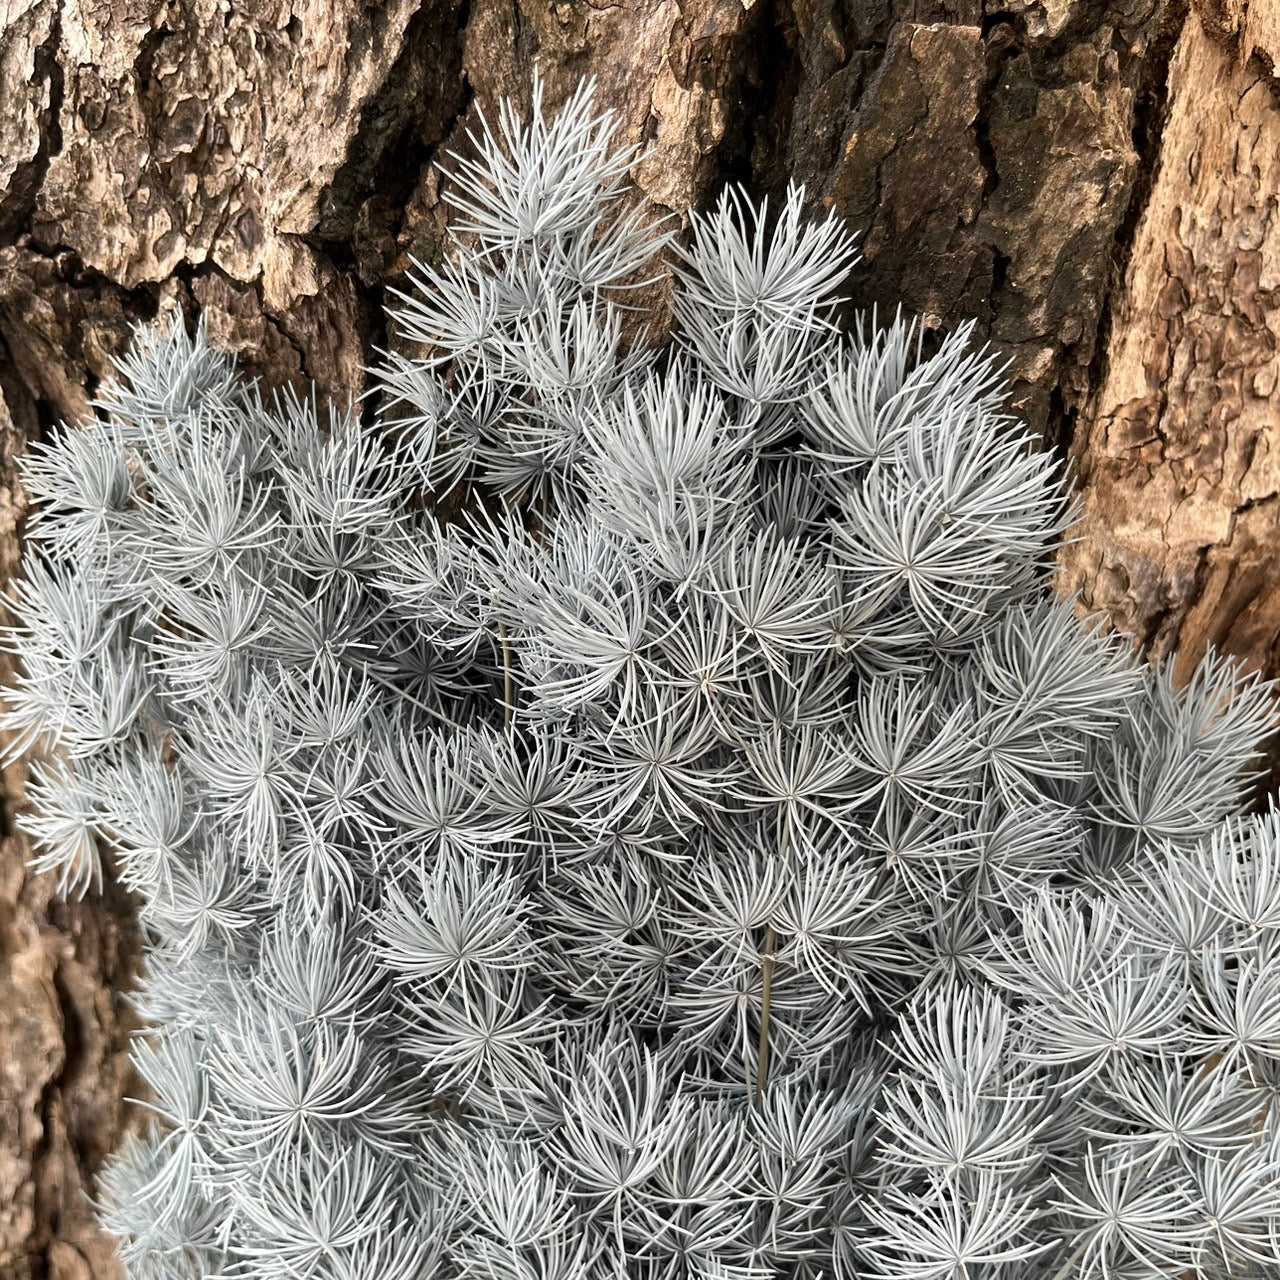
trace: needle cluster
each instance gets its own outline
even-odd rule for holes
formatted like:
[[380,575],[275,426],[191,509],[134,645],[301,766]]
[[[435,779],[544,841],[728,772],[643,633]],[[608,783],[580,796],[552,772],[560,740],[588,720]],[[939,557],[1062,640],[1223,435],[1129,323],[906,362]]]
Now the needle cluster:
[[[4,717],[16,751],[36,751],[24,828],[68,894],[100,885],[104,865],[139,897],[150,949],[136,1004],[151,1029],[133,1051],[156,1123],[117,1154],[102,1178],[99,1209],[134,1280],[1121,1280],[1276,1276],[1280,1252],[1280,818],[1238,816],[1274,712],[1270,689],[1214,657],[1184,689],[1051,595],[1046,570],[1072,513],[1054,463],[1002,409],[1001,370],[963,328],[928,350],[915,324],[834,319],[855,246],[839,220],[807,221],[796,189],[773,210],[728,193],[683,244],[632,210],[626,152],[584,87],[558,115],[486,122],[446,188],[461,211],[460,237],[443,267],[416,266],[392,318],[419,353],[381,359],[376,416],[264,393],[180,322],[141,331],[89,423],[31,448],[24,474],[38,511],[7,642],[21,662]],[[674,264],[677,329],[667,346],[630,338],[635,288]]]

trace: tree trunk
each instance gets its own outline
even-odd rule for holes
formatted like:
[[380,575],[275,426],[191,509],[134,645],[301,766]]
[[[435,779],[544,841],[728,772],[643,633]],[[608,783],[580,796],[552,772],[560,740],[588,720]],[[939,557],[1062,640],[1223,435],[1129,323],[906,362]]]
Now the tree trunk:
[[[339,400],[363,389],[362,367],[388,339],[382,305],[413,257],[439,258],[449,215],[435,161],[466,145],[466,129],[507,95],[527,104],[535,66],[554,106],[587,74],[647,154],[635,178],[660,209],[704,208],[727,179],[776,194],[791,176],[862,231],[863,258],[850,287],[857,305],[908,308],[937,330],[970,318],[1011,363],[1014,407],[1075,467],[1083,488],[1081,540],[1062,554],[1062,583],[1161,654],[1180,648],[1184,667],[1212,641],[1273,669],[1280,626],[1280,558],[1266,554],[1280,534],[1280,443],[1273,409],[1280,311],[1280,85],[1270,73],[1280,50],[1280,0],[773,0],[647,0],[615,6],[518,0],[292,0],[111,0],[5,0],[0,19],[0,568],[18,570],[24,503],[12,461],[56,420],[80,418],[133,323],[175,304],[270,383],[310,379]],[[141,942],[120,892],[68,907],[24,867],[25,845],[11,823],[24,778],[9,770],[0,840],[0,1278],[120,1276],[83,1198],[101,1161],[140,1112],[126,1108],[128,1012],[119,995],[136,971]]]

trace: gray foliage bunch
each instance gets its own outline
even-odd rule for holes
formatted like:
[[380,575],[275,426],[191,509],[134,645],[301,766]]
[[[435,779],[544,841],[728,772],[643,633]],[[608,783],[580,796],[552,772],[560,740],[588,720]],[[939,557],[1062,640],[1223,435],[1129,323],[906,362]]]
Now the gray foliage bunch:
[[[1273,711],[1269,689],[1215,658],[1182,690],[1052,597],[1045,568],[1071,513],[1053,465],[1002,410],[1001,370],[959,331],[929,355],[911,323],[841,333],[832,316],[853,244],[838,220],[806,222],[794,189],[772,216],[732,193],[694,223],[687,249],[628,209],[629,165],[585,88],[552,120],[504,113],[454,175],[463,226],[446,266],[418,269],[393,318],[427,356],[384,356],[376,423],[290,395],[269,399],[181,324],[141,331],[89,423],[32,449],[24,474],[40,508],[8,643],[22,661],[5,720],[20,751],[39,746],[25,826],[69,893],[100,882],[103,854],[139,900],[151,947],[136,1006],[154,1028],[133,1051],[156,1124],[118,1153],[102,1179],[100,1212],[134,1278],[542,1280],[979,1280],[1280,1276],[1280,818],[1237,816]],[[628,339],[627,306],[666,255],[675,255],[677,336],[666,347]]]

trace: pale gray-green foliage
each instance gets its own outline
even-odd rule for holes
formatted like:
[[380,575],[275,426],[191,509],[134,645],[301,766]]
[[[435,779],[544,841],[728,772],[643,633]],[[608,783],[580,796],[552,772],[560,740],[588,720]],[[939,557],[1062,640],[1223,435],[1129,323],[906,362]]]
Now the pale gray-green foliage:
[[[10,642],[22,661],[6,719],[20,749],[42,747],[23,824],[68,893],[100,883],[103,851],[139,900],[151,947],[136,1005],[155,1029],[134,1050],[156,1125],[117,1154],[102,1180],[100,1209],[134,1278],[604,1280],[1211,1278],[1280,1275],[1280,821],[1235,816],[1273,710],[1268,690],[1214,659],[1184,691],[1053,599],[1045,571],[1071,513],[1053,464],[1002,411],[1001,371],[959,331],[930,354],[903,320],[842,334],[831,317],[853,244],[838,221],[806,222],[798,190],[769,212],[728,194],[678,252],[675,344],[624,341],[624,307],[673,242],[627,209],[629,163],[585,89],[555,119],[502,117],[449,187],[467,225],[447,267],[415,269],[393,319],[425,354],[384,357],[376,424],[293,396],[266,401],[204,338],[175,323],[140,332],[91,422],[32,449],[24,472],[39,509]],[[433,515],[446,491],[460,516]]]

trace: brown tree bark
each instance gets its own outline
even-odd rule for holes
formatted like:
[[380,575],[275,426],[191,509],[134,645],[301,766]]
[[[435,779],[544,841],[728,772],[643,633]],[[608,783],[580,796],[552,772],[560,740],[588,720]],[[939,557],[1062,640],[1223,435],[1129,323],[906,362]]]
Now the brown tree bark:
[[[56,420],[80,418],[133,323],[176,305],[270,383],[310,379],[338,399],[363,389],[362,367],[387,340],[382,305],[413,257],[438,258],[449,216],[435,162],[465,145],[466,128],[505,95],[527,102],[535,66],[553,105],[590,74],[629,138],[651,148],[635,175],[646,197],[664,211],[705,207],[727,179],[773,194],[794,176],[817,209],[833,207],[864,233],[854,301],[917,312],[935,329],[970,318],[1011,363],[1014,405],[1077,469],[1083,488],[1082,540],[1064,552],[1062,582],[1161,654],[1179,647],[1190,661],[1212,640],[1273,669],[1280,626],[1279,558],[1267,554],[1280,520],[1280,423],[1273,408],[1280,326],[1280,81],[1280,0],[637,0],[615,5],[534,0],[109,0],[4,0],[0,31],[0,569],[19,572],[24,504],[12,461]],[[11,824],[23,787],[20,766],[8,773],[0,841],[0,1277],[119,1277],[109,1241],[95,1233],[84,1197],[104,1157],[139,1114],[126,1108],[128,1011],[120,997],[138,968],[140,941],[119,893],[68,907],[24,867],[25,846]]]
[[[1177,654],[1177,671],[1185,677],[1211,643],[1273,672],[1280,669],[1280,404],[1276,396],[1280,356],[1280,114],[1273,66],[1280,65],[1280,4],[1244,13],[1241,38],[1223,42],[1242,17],[1218,11],[1184,24],[1169,64],[1166,118],[1148,192],[1134,225],[1128,260],[1112,297],[1109,339],[1073,443],[1086,506],[1081,540],[1063,555],[1064,583],[1090,607],[1108,612],[1155,655]],[[1266,57],[1245,57],[1255,47]]]

